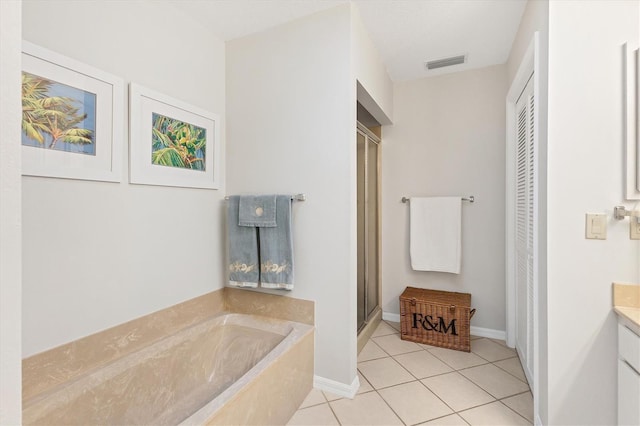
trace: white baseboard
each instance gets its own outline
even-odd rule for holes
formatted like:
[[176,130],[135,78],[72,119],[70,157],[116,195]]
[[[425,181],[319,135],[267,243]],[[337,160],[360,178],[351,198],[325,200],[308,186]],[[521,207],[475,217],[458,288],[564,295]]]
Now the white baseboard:
[[502,340],[506,340],[506,332],[501,330],[490,329],[486,328],[471,326],[470,331],[471,335],[482,337],[497,339]]
[[314,388],[332,393],[333,394],[351,399],[353,399],[360,386],[359,379],[358,375],[356,375],[351,385],[349,385],[319,376],[314,375],[314,382],[313,384]]
[[394,322],[400,322],[400,314],[398,314],[387,312],[383,312],[382,317],[383,320]]
[[[506,338],[506,332],[501,330],[490,329],[486,328],[471,326],[470,331],[471,335],[496,339],[505,340]],[[387,312],[383,312],[382,317],[383,320],[394,322],[400,322],[400,315],[395,313]]]

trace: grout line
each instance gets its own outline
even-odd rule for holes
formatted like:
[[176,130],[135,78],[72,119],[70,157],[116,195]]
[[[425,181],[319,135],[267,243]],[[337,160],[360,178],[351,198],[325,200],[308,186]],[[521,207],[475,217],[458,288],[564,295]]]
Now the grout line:
[[495,400],[485,403],[484,403],[461,410],[455,413],[457,414],[461,413],[477,408],[495,403],[500,401],[496,399],[493,399]]
[[408,369],[404,367],[401,363],[391,356],[390,358],[404,370],[412,377],[416,380],[419,380],[415,375],[411,373]]
[[498,399],[499,401],[521,395],[532,392],[530,391],[526,391],[518,393],[508,396]]
[[466,376],[467,375],[462,374],[465,378],[474,384],[492,397],[496,400],[498,401],[501,399],[507,398],[529,391],[525,391],[521,392],[511,395],[505,396],[501,398],[499,398],[487,389],[486,389],[479,383],[475,381],[471,378]]
[[[343,425],[342,424],[340,420],[332,407],[330,402],[327,402],[328,406],[339,425]],[[336,401],[338,401],[337,399]],[[355,396],[354,397],[355,399]]]
[[[402,368],[405,371],[414,379],[407,382],[398,383],[396,384],[380,388],[380,389],[384,389],[402,384],[411,382],[416,380],[420,380],[392,356],[390,355],[390,356],[385,358],[389,358]],[[371,386],[374,390],[378,390],[371,382],[371,381],[367,379],[365,375],[358,368],[358,371],[365,377]],[[401,355],[403,354],[398,354]]]
[[[528,422],[530,422],[530,420],[525,417],[521,414],[510,407],[500,400],[499,401],[500,403],[508,409],[524,419]],[[530,423],[533,424],[533,423],[534,422]]]
[[373,360],[385,358],[391,356],[378,344],[372,339],[374,338],[370,338],[368,342],[365,345],[369,343],[370,342],[372,343],[382,351],[382,352],[387,355],[381,357],[373,358],[361,361],[357,361],[357,363],[371,361]]
[[[418,380],[421,380],[429,377],[433,377],[445,374],[452,372],[453,371],[451,371],[435,374],[434,375],[421,378],[410,372],[407,367],[404,367],[404,366],[396,357],[418,352],[417,350],[416,352],[412,352],[391,356],[395,361],[399,363],[411,374]],[[450,366],[443,362],[444,365],[449,368],[451,368]],[[437,358],[436,359],[441,362],[442,362],[442,361]]]
[[305,406],[306,407],[299,407],[297,410],[297,411],[304,410],[308,408],[315,407],[319,405],[321,405],[328,402],[329,401],[324,401],[326,402],[317,403]]
[[374,386],[371,383],[358,368],[357,371],[357,372],[370,387],[373,390],[375,390]]
[[[464,411],[484,405],[485,405],[498,401],[494,396],[478,385],[465,376],[456,371],[456,373],[460,374],[463,378],[467,380],[472,384],[477,387],[490,396],[494,400],[487,403],[483,403],[476,406],[469,407],[462,410],[460,410],[456,411],[453,407],[450,407],[456,414],[461,412]],[[439,398],[442,400],[439,396],[435,391],[430,389],[427,384],[422,384]],[[448,403],[447,406],[449,406]]]
[[396,412],[386,400],[376,389],[375,391],[378,395],[384,402],[389,408],[396,416],[400,421],[402,424],[406,426],[407,425],[397,412]]
[[[388,324],[386,325],[388,325],[395,330],[396,330],[397,333],[400,333],[400,330],[396,329],[393,325],[392,326],[390,321],[382,320],[384,322]],[[399,324],[401,323],[396,323]]]
[[[420,380],[417,381],[423,386],[437,398],[446,406],[452,411],[452,413],[447,415],[455,414],[457,413],[455,409],[445,402],[436,392],[431,389],[425,384]],[[444,417],[446,416],[441,416]]]
[[387,334],[382,334],[374,336],[372,335],[369,340],[377,338],[384,337],[395,334],[399,333],[394,329],[395,330],[391,333]]
[[[494,362],[491,363],[505,372],[509,374],[522,382],[527,384],[530,388],[530,385],[526,379],[526,375],[525,374],[525,379],[524,381],[519,377],[505,369],[495,363],[498,362],[505,361],[506,359],[505,360],[501,360]],[[519,358],[517,357],[513,357],[518,359],[518,363],[519,362]],[[506,358],[509,359],[513,359],[511,358]]]
[[419,380],[426,380],[432,378],[441,376],[454,373],[458,371],[455,370],[452,370],[452,371],[441,373],[436,374],[422,378],[418,379]]
[[[492,362],[486,360],[478,355],[474,353],[474,355],[478,356],[481,360],[485,361],[484,363],[470,366],[466,367],[457,368],[438,356],[438,355],[430,351],[429,351],[431,354],[451,368],[455,371],[459,371],[465,369],[476,367],[488,364]],[[447,348],[436,348],[439,349],[445,349]],[[454,349],[446,349],[448,350],[452,350]]]
[[372,389],[375,391],[391,389],[391,388],[396,387],[403,385],[404,385],[418,381],[419,383],[419,380],[411,380],[411,381],[399,383],[393,385],[382,387],[378,389]]
[[[398,383],[391,385],[378,388],[376,388],[372,386],[372,391],[376,391],[389,389],[395,387],[402,385],[403,385],[414,382],[415,381],[420,381],[416,379],[417,380],[412,380],[404,382]],[[369,393],[370,391],[366,392],[362,392],[365,393]]]
[[[373,341],[376,345],[377,346],[386,354],[387,354],[387,357],[391,356],[385,349],[374,341]],[[373,336],[372,338],[368,341],[372,341],[373,340]],[[376,358],[379,359],[381,358]]]
[[410,426],[415,426],[424,424],[428,422],[433,422],[442,419],[446,417],[455,415],[459,417],[465,424],[469,425],[469,424],[465,419],[460,416],[459,416],[457,412],[453,412],[448,414],[431,419],[412,425]]
[[313,388],[312,386],[312,389],[307,396],[307,398],[309,394],[315,390],[317,390],[321,394],[324,401],[319,403],[315,403],[304,407],[299,406],[297,410],[301,410],[312,407],[320,405],[324,403],[327,403],[328,401],[323,392],[319,389]]
[[[498,366],[491,362],[490,364],[511,376],[517,380],[521,383],[526,384],[529,390],[521,392],[501,398],[494,396],[490,391],[486,389],[479,383],[470,378],[463,374],[463,376],[475,384],[483,390],[498,400],[531,391],[530,386],[527,382],[523,382],[522,380],[506,371],[502,369]],[[459,372],[471,369],[475,367],[470,367],[468,368],[460,369]],[[476,367],[480,367],[489,364],[484,364]]]

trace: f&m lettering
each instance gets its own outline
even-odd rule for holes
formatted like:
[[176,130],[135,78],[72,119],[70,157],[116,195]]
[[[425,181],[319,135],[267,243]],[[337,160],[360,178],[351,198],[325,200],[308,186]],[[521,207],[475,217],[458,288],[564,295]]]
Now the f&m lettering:
[[435,322],[432,316],[430,315],[423,316],[421,313],[413,313],[412,328],[419,328],[419,326],[428,331],[433,331],[445,334],[449,333],[457,336],[458,334],[456,330],[456,319],[452,319],[450,323],[447,325],[443,317],[439,316]]

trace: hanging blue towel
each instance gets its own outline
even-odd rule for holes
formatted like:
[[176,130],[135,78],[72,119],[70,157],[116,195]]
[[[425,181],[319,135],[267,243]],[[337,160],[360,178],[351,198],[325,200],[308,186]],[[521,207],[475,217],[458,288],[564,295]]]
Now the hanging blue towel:
[[276,195],[276,227],[272,227],[258,228],[260,247],[260,280],[262,288],[293,290],[293,273],[294,267],[292,229],[291,222],[291,195]]
[[238,226],[239,208],[239,196],[230,196],[227,205],[227,239],[229,246],[229,285],[239,287],[257,287],[259,280],[259,263],[256,228],[251,227]]
[[276,227],[276,195],[248,195],[246,196],[240,196],[238,222],[238,226],[263,227]]

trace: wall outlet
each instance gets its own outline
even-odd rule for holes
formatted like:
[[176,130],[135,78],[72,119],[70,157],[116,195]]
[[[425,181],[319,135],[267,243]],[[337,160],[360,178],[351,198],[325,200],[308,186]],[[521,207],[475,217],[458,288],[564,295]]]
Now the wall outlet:
[[631,217],[630,220],[630,239],[633,240],[640,240],[640,222],[639,218]]

